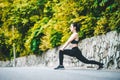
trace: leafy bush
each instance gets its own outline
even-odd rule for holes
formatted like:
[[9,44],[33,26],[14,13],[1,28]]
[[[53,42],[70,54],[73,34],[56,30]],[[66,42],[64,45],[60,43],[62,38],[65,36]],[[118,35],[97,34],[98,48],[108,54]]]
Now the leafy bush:
[[95,28],[94,35],[98,35],[105,34],[107,31],[108,26],[107,25],[107,21],[105,17],[101,17],[99,21],[98,19],[97,26]]
[[61,41],[60,43],[62,37],[62,33],[57,31],[53,29],[52,31],[51,29],[51,34],[50,38],[51,36],[50,41],[52,45],[52,47],[56,47],[60,45]]

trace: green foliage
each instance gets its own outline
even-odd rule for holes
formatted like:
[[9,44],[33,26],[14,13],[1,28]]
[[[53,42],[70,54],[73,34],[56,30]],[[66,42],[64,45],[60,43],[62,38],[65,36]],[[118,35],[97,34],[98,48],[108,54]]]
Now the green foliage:
[[108,26],[107,25],[107,19],[105,17],[101,17],[99,21],[98,19],[97,26],[93,29],[95,29],[94,34],[94,35],[98,35],[105,34],[107,31]]
[[111,17],[109,17],[109,25],[111,30],[116,30],[119,34],[120,30],[120,10],[118,11],[117,11],[113,13],[110,14]]
[[[36,22],[36,24],[32,27],[34,28],[31,28],[28,32],[28,36],[27,34],[25,45],[24,43],[26,50],[26,51],[31,52],[31,51],[35,53],[36,54],[41,54],[41,52],[43,51],[39,50],[39,46],[41,42],[40,39],[43,35],[43,27],[40,27],[44,24],[42,23],[41,25],[41,21],[40,21]],[[44,19],[43,21],[45,22]]]
[[[104,34],[110,31],[115,30],[120,33],[120,0],[0,0],[0,60],[5,60],[12,59],[13,53],[13,46],[12,48],[13,43],[15,43],[16,53],[17,57],[24,56],[32,54],[41,54],[42,52],[62,44],[67,40],[71,33],[70,32],[69,27],[71,22],[79,22],[81,25],[79,36],[82,39],[89,37],[95,36],[99,35]],[[14,25],[14,29],[13,31],[13,27]]]
[[9,51],[10,53],[10,48],[11,46],[6,44],[5,42],[5,38],[4,34],[0,34],[0,60],[9,60],[10,58],[10,56]]
[[81,25],[80,32],[79,31],[80,36],[82,39],[93,36],[94,30],[95,23],[94,25],[94,23],[96,19],[95,18],[95,17],[88,15],[90,16],[81,16],[79,20]]
[[52,31],[51,29],[51,34],[50,38],[51,36],[50,41],[52,45],[52,47],[56,47],[60,45],[61,42],[60,41],[62,37],[62,33],[57,31],[53,29]]

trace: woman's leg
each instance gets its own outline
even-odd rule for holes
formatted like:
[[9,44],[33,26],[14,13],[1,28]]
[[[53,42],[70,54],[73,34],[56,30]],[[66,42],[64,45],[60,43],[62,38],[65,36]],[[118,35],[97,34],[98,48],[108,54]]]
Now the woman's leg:
[[69,49],[68,49],[61,51],[60,49],[59,54],[59,66],[53,69],[56,69],[54,70],[60,69],[64,69],[63,63],[64,55],[74,56],[73,53],[73,51]]
[[65,55],[72,56],[73,58],[74,54],[73,52],[71,48],[71,50],[69,49],[67,49],[63,51],[60,50],[59,53],[59,64],[62,65],[63,65],[64,54]]
[[89,60],[83,56],[80,50],[78,51],[77,52],[77,53],[75,57],[84,63],[89,64],[95,64],[100,66],[101,65],[103,64],[94,60]]
[[95,64],[99,66],[97,69],[98,70],[102,69],[104,64],[94,60],[90,60],[86,59],[82,54],[78,56],[75,57],[78,59],[83,62],[87,64]]

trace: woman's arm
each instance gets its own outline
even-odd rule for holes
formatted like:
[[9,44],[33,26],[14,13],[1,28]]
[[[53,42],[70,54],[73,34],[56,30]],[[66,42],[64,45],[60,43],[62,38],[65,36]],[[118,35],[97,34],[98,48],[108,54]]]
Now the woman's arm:
[[70,42],[76,38],[78,34],[75,33],[70,36],[70,37],[62,47],[60,50],[64,50],[65,47],[70,43],[72,43]]

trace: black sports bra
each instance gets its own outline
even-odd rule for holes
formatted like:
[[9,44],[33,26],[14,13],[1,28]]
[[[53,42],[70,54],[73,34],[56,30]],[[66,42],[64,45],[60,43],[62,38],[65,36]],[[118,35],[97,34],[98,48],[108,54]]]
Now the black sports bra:
[[79,43],[79,39],[78,41],[74,40],[72,40],[71,43],[74,44],[78,44]]

